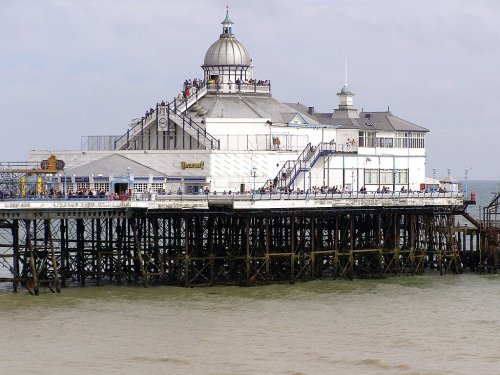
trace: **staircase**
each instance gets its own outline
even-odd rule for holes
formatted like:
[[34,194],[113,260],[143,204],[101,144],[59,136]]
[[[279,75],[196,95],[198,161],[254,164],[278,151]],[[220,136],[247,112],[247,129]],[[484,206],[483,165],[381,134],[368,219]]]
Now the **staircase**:
[[124,150],[129,149],[132,140],[139,135],[143,135],[145,129],[149,127],[156,127],[158,123],[158,118],[163,117],[167,119],[167,124],[171,121],[181,128],[183,133],[187,134],[198,143],[198,148],[207,149],[220,149],[220,144],[218,140],[207,132],[206,128],[201,126],[186,115],[188,109],[192,106],[207,93],[207,88],[204,86],[195,91],[183,101],[176,98],[171,102],[168,102],[164,105],[157,105],[156,108],[130,128],[127,132],[115,141],[115,150]]
[[491,242],[497,245],[500,245],[500,228],[487,221],[480,222],[482,221],[477,220],[468,213],[469,212],[462,212],[462,216],[465,218],[477,228],[481,234],[486,236]]
[[277,176],[272,181],[268,181],[264,186],[264,188],[270,187],[276,180],[277,184],[273,187],[283,190],[288,189],[293,186],[294,182],[300,175],[310,171],[320,157],[336,153],[336,144],[332,144],[324,142],[315,147],[310,144],[309,142],[300,155],[296,160],[288,160],[279,171]]

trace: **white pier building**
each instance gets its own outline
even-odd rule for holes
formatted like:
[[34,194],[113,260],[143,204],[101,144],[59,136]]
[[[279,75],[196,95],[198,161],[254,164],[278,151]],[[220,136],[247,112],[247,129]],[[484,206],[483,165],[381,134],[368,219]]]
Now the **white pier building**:
[[65,170],[52,178],[53,188],[75,192],[82,189],[112,193],[123,193],[127,188],[137,192],[155,192],[161,194],[169,192],[198,193],[208,190],[212,192],[249,192],[254,189],[306,191],[337,187],[339,191],[375,191],[384,187],[389,191],[413,190],[418,191],[425,182],[425,135],[429,130],[394,115],[389,111],[381,112],[359,111],[354,106],[354,93],[346,82],[338,93],[338,105],[332,113],[319,113],[309,104],[281,102],[272,96],[272,87],[270,81],[253,76],[253,62],[247,50],[235,37],[232,22],[227,11],[219,38],[207,49],[202,66],[203,78],[193,82],[186,82],[183,93],[173,100],[158,102],[141,118],[135,119],[121,136],[87,136],[79,151],[32,151],[30,161],[42,161],[52,154],[65,162]]

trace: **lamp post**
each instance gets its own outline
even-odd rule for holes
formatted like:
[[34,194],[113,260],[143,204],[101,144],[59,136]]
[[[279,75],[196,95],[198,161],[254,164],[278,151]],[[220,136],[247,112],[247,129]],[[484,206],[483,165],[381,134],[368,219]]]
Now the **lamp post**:
[[392,192],[393,190],[393,197],[396,191],[396,166],[395,168],[396,162],[395,155],[393,155],[393,187]]
[[64,198],[67,199],[67,187],[66,172],[65,168],[63,168],[64,182],[63,188]]
[[256,181],[256,175],[257,169],[254,165],[252,168],[253,184],[253,188],[252,199],[254,202],[255,198]]
[[465,168],[465,192],[464,196],[466,199],[468,192],[468,173],[471,168],[472,170],[472,167],[468,167],[470,168]]
[[131,168],[129,167],[127,167],[127,193],[129,197],[129,199],[130,201],[132,197],[131,196],[130,180],[130,176]]
[[432,168],[433,172],[433,186],[434,186],[433,190],[435,190],[435,186],[436,174],[436,168]]
[[351,170],[351,195],[353,194],[354,190],[354,170]]

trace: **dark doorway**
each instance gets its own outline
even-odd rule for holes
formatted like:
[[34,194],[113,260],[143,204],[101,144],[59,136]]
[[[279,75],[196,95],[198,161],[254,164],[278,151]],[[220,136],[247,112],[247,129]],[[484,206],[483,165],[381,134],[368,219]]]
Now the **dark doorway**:
[[114,186],[114,193],[118,194],[119,195],[123,195],[128,193],[128,183],[115,183]]

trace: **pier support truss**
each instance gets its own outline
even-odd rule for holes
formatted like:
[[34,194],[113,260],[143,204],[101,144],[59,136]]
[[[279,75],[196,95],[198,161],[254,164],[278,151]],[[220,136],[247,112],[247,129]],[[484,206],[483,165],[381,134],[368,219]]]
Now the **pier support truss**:
[[38,294],[41,286],[57,293],[63,287],[77,284],[134,283],[144,285],[164,284],[185,286],[226,284],[251,285],[323,278],[343,279],[368,278],[422,274],[425,269],[434,269],[441,273],[460,273],[465,266],[474,269],[477,258],[471,245],[467,252],[465,237],[457,237],[453,210],[403,209],[270,210],[240,211],[220,207],[207,210],[165,210],[100,212],[95,211],[84,214],[19,215],[7,220],[0,220],[0,264],[2,271],[0,281],[12,283],[15,292],[20,284],[34,294]]

